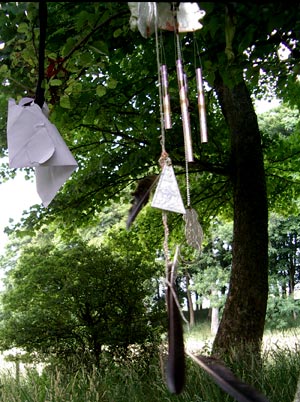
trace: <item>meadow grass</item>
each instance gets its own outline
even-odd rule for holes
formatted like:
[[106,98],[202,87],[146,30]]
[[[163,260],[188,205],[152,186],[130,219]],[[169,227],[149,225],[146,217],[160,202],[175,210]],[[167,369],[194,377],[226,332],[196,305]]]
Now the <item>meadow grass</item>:
[[[171,395],[166,386],[163,361],[161,354],[142,366],[135,362],[129,362],[125,365],[107,364],[103,369],[87,371],[82,369],[70,374],[64,373],[57,369],[50,371],[46,370],[41,373],[31,368],[22,373],[16,379],[13,371],[3,371],[0,375],[0,401],[5,402],[153,402],[159,401],[166,402],[230,402],[234,400],[217,386],[205,372],[187,356],[186,362],[187,366],[186,383],[183,392],[179,395]],[[236,376],[259,390],[272,402],[294,402],[298,378],[300,374],[300,354],[297,329],[292,331],[266,333],[262,360],[263,364],[250,366],[242,361],[230,367]],[[186,347],[203,354],[208,354],[211,346],[212,340],[207,327],[200,325],[185,333]]]

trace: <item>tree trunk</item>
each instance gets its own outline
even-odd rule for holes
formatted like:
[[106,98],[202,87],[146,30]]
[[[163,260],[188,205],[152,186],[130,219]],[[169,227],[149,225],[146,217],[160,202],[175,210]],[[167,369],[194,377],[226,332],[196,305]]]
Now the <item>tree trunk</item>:
[[229,128],[231,136],[231,175],[233,186],[234,218],[232,269],[229,287],[229,292],[220,324],[213,346],[213,353],[217,355],[228,355],[234,347],[237,358],[239,352],[243,353],[246,349],[255,352],[260,352],[261,344],[263,335],[268,294],[268,216],[266,187],[260,134],[256,116],[248,90],[243,79],[231,88],[227,87],[219,76],[216,82],[216,89],[221,107]]
[[190,327],[193,327],[195,324],[195,318],[192,299],[190,288],[189,290],[190,280],[189,274],[187,271],[185,274],[186,280],[186,284],[187,302],[189,314],[189,323]]
[[211,310],[211,334],[215,336],[217,333],[219,325],[219,308],[217,307],[212,307]]
[[295,257],[297,253],[297,239],[294,238],[294,236],[291,236],[289,244],[289,248],[294,251],[290,253],[289,258],[289,295],[295,294],[294,293],[295,287],[295,282],[296,264]]

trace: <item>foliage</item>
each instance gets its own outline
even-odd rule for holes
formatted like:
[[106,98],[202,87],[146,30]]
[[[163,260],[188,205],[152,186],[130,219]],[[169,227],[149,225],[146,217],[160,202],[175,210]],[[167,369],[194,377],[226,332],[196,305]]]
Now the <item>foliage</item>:
[[227,294],[231,264],[232,224],[230,223],[223,223],[217,220],[212,224],[211,229],[210,238],[206,239],[206,243],[198,260],[195,264],[192,264],[193,276],[193,285],[190,287],[200,295],[199,303],[203,303],[203,299],[208,299],[212,307],[220,307],[224,306]]
[[276,296],[278,295],[284,297],[288,294],[293,295],[295,287],[295,285],[299,284],[299,249],[300,245],[299,234],[299,217],[292,215],[286,217],[284,216],[272,215],[270,218],[269,233],[270,242],[269,255],[270,266],[269,273],[271,279],[270,284],[270,293]]
[[300,303],[299,300],[294,300],[294,298],[290,296],[286,297],[281,297],[270,295],[268,301],[268,305],[266,317],[266,328],[270,329],[283,330],[289,328],[298,327],[299,321],[296,317],[299,310]]
[[[160,153],[159,112],[155,55],[155,41],[153,36],[146,40],[137,32],[132,32],[129,26],[130,14],[127,3],[117,2],[100,3],[94,2],[80,2],[75,4],[66,2],[48,2],[48,9],[45,78],[46,99],[51,110],[50,119],[58,128],[79,163],[79,168],[47,209],[34,207],[25,221],[27,228],[38,227],[44,221],[63,218],[64,223],[80,225],[93,218],[94,213],[113,201],[129,203],[128,192],[133,190],[136,180],[152,173],[159,173],[158,160]],[[204,224],[218,214],[232,215],[231,186],[228,179],[230,160],[228,130],[215,96],[213,82],[219,68],[225,81],[230,84],[236,80],[226,59],[224,37],[224,4],[207,2],[201,5],[206,12],[202,29],[193,34],[182,35],[180,39],[189,82],[191,118],[195,156],[195,161],[190,167],[191,197],[193,204],[198,208]],[[289,12],[282,3],[276,6],[278,13],[273,14],[271,4],[266,5],[257,13],[257,6],[238,3],[235,11],[238,16],[232,49],[235,54],[233,72],[243,66],[249,89],[256,96],[263,96],[278,84],[279,92],[283,97],[284,79],[291,77],[288,85],[298,85],[294,80],[296,72],[291,66],[296,66],[294,53],[285,60],[279,60],[277,51],[283,41],[292,51],[294,28],[293,17],[295,10]],[[1,2],[0,19],[2,27],[0,40],[5,46],[0,50],[3,105],[2,109],[3,129],[1,139],[6,152],[6,137],[5,128],[6,108],[5,103],[9,97],[34,96],[37,78],[38,58],[37,52],[39,41],[38,3],[5,3]],[[162,44],[165,60],[168,66],[173,123],[173,128],[166,137],[166,146],[179,177],[184,175],[184,156],[174,59],[174,33],[162,32]],[[209,140],[208,144],[200,144],[198,135],[199,123],[197,114],[195,81],[194,77],[195,43],[199,47],[204,77],[207,82],[206,101]],[[288,191],[287,186],[276,187],[272,193],[272,201],[282,192]],[[275,180],[270,182],[273,189],[276,185]],[[277,80],[272,80],[275,69]],[[55,18],[60,15],[59,25]],[[184,181],[180,181],[184,190]],[[270,34],[276,28],[276,33]]]
[[284,104],[279,107],[273,109],[258,116],[259,125],[262,135],[262,139],[265,161],[265,168],[268,192],[269,207],[271,211],[275,211],[283,215],[293,215],[297,213],[299,205],[298,203],[300,187],[299,172],[300,167],[299,132],[299,111],[295,108],[289,108]]
[[90,359],[87,364],[99,364],[102,354],[107,352],[114,355],[130,353],[129,345],[138,344],[142,347],[155,343],[163,327],[161,311],[157,308],[153,298],[155,294],[150,279],[155,275],[155,263],[145,263],[145,256],[137,251],[138,244],[123,236],[123,247],[127,247],[127,254],[114,248],[92,246],[79,240],[57,246],[53,244],[28,246],[23,251],[15,267],[7,273],[6,288],[2,295],[1,332],[1,349],[5,350],[16,346],[28,352],[37,352],[41,355],[49,355],[53,354],[63,360],[75,355],[80,356],[80,363],[84,364],[84,356]]

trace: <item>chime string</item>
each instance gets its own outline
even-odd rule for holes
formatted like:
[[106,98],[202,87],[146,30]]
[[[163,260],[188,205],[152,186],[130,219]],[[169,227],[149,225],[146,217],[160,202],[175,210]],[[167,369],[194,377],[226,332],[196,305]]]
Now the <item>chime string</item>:
[[161,130],[160,141],[162,149],[162,154],[166,153],[165,146],[165,134],[164,121],[163,104],[162,87],[160,71],[160,66],[161,66],[159,54],[160,52],[159,42],[158,29],[157,7],[157,5],[155,1],[154,4],[154,15],[155,35],[156,57],[157,64],[158,80],[159,99],[160,115],[160,122]]
[[[177,7],[176,3],[173,3],[173,12],[174,24],[175,30],[174,28],[175,38],[176,56],[175,62],[176,64],[176,60],[179,60],[181,64],[183,59],[182,56],[182,52],[179,33],[178,27],[177,14]],[[189,160],[186,143],[185,145],[185,167],[186,189],[186,200],[187,206],[189,209],[191,204],[190,199],[190,191],[189,170]],[[187,97],[187,89],[186,91],[186,99]],[[185,141],[187,140],[185,136]],[[187,87],[187,83],[186,81],[186,85]],[[183,115],[182,118],[183,120]]]
[[194,53],[194,65],[197,66],[197,63],[202,70],[202,62],[199,48],[195,32],[193,34]]
[[47,18],[47,5],[46,1],[39,1],[39,22],[40,26],[39,49],[39,63],[38,76],[38,80],[34,102],[42,108],[45,100],[44,95],[44,89],[43,85],[44,81],[44,77],[45,47],[46,38]]

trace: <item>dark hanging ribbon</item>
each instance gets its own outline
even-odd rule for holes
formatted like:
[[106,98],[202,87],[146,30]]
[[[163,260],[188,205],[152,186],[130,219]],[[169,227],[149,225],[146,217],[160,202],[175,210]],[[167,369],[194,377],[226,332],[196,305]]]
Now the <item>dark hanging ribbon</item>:
[[185,380],[185,359],[184,342],[182,320],[180,312],[175,298],[176,296],[174,285],[174,279],[171,270],[172,268],[170,263],[169,267],[167,293],[166,293],[168,316],[168,357],[166,375],[168,388],[171,393],[180,394],[184,388]]
[[39,53],[38,76],[38,80],[34,102],[42,108],[45,100],[44,94],[45,90],[43,85],[44,85],[45,53],[46,36],[47,22],[47,2],[43,1],[39,1],[39,20],[40,30],[39,49]]
[[228,394],[235,398],[236,401],[241,402],[270,402],[268,398],[259,391],[252,386],[242,381],[232,373],[232,371],[223,363],[212,357],[198,355],[198,357],[188,352],[187,355],[191,357],[213,380],[216,384]]

